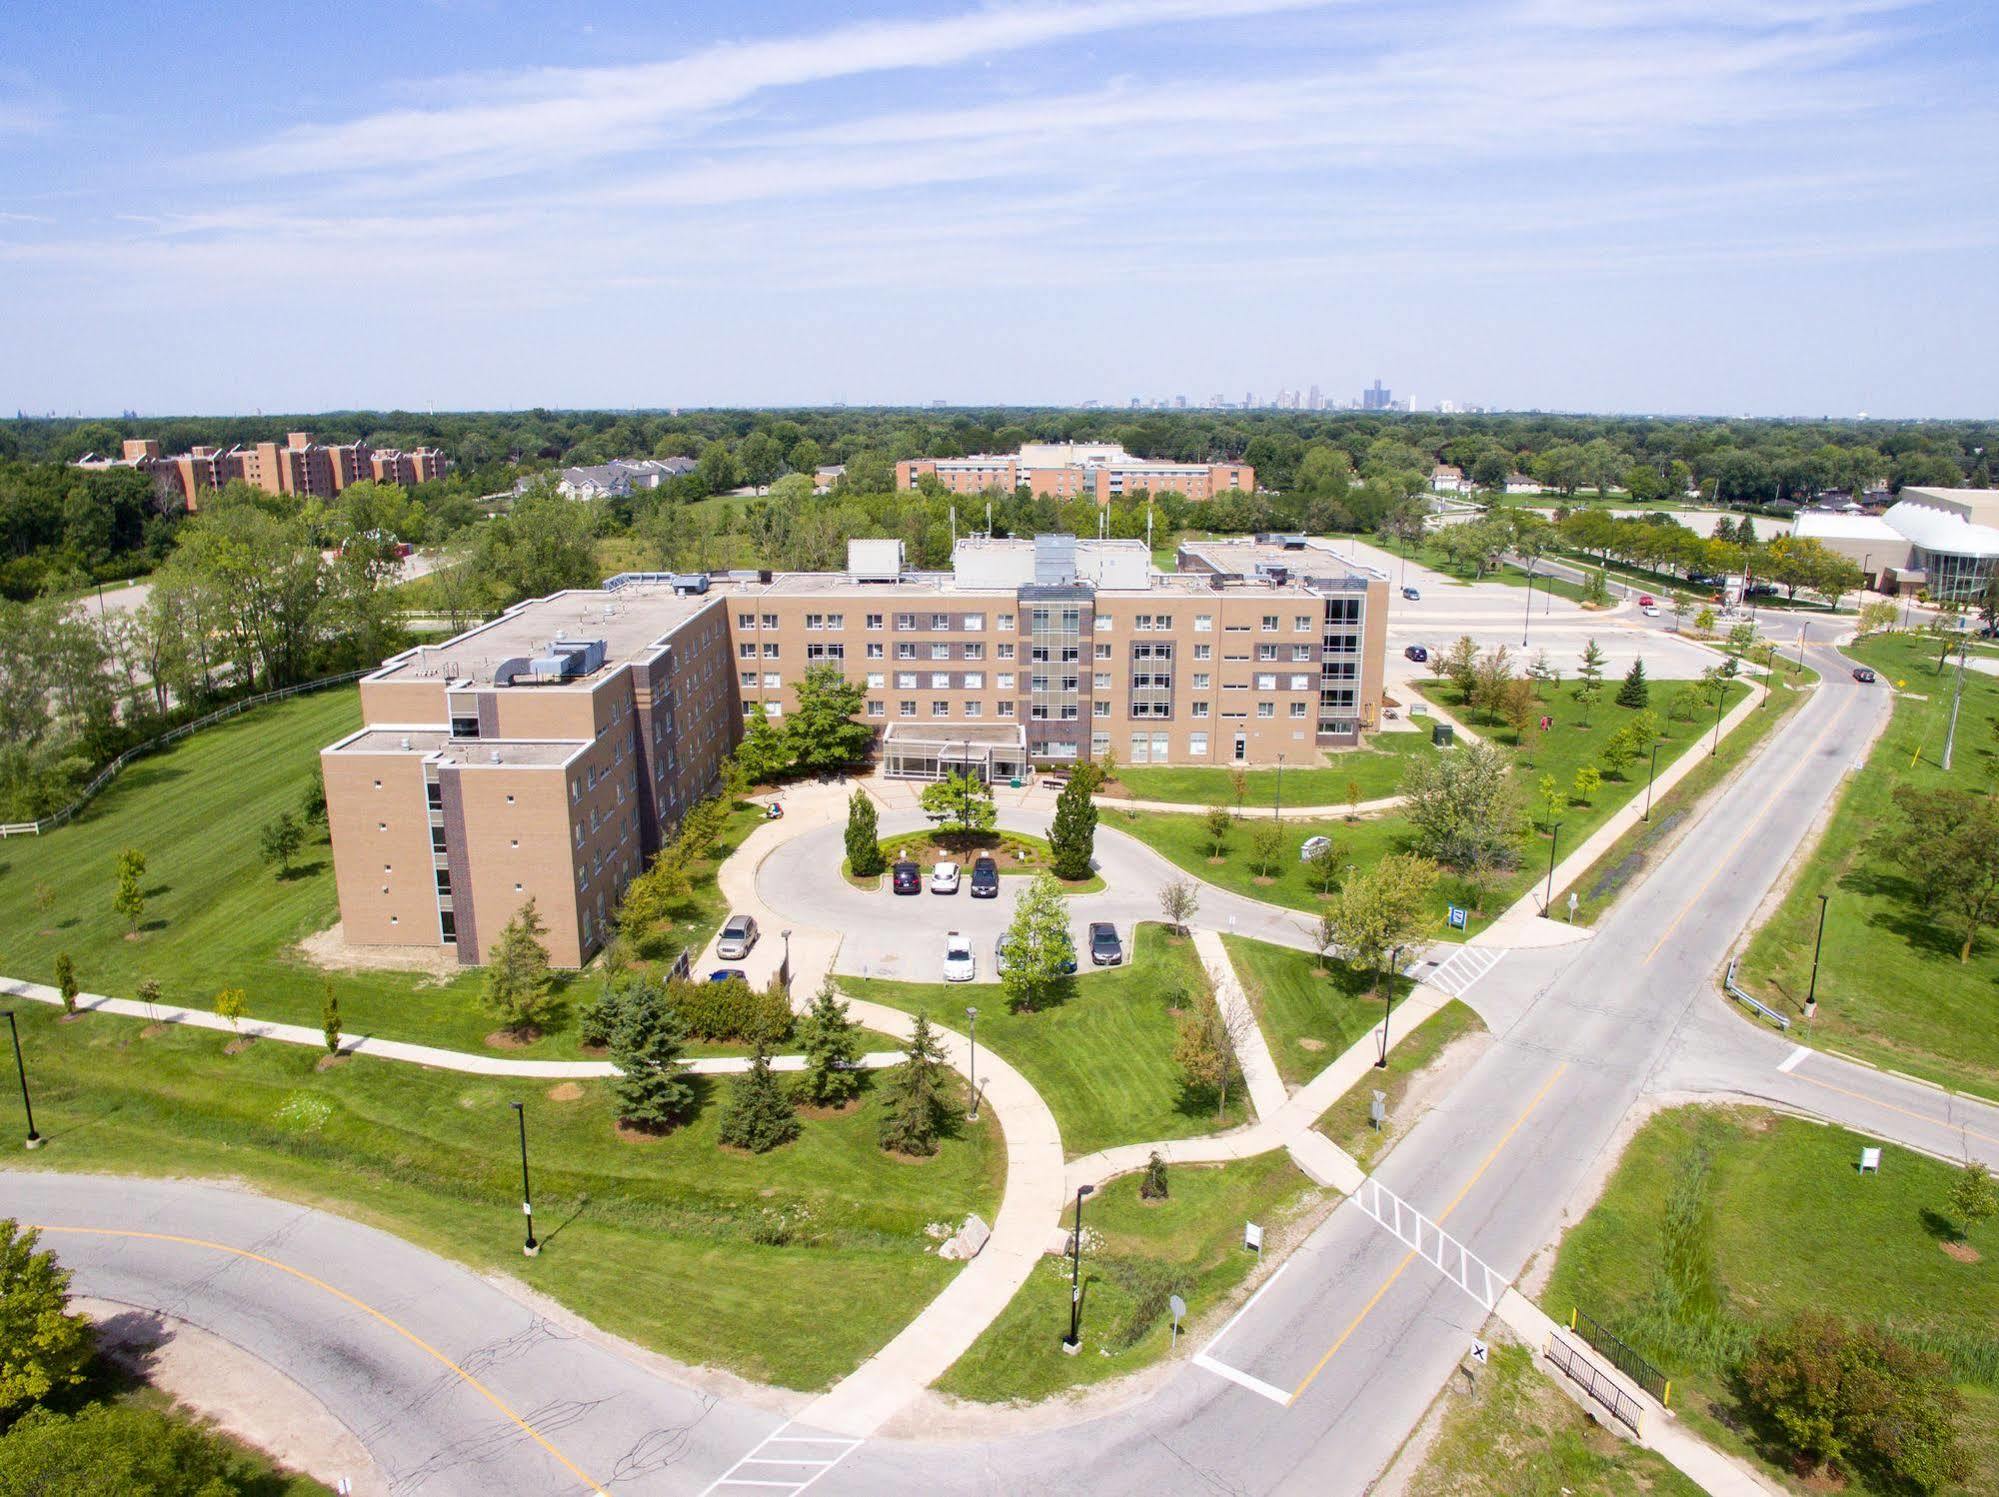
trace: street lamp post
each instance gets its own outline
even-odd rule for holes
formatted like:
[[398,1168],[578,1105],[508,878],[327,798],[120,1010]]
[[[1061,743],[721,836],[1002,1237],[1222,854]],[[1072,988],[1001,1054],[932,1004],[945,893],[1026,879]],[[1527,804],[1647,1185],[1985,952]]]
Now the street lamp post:
[[522,1102],[514,1101],[510,1104],[516,1115],[519,1126],[522,1178],[522,1207],[526,1223],[526,1234],[523,1249],[524,1255],[531,1258],[538,1255],[539,1245],[534,1235],[529,1177],[524,1107]]
[[1820,904],[1820,913],[1815,940],[1813,964],[1805,1012],[1808,1019],[1815,1017],[1816,1001],[1815,997],[1816,981],[1818,975],[1827,907],[1828,896],[1822,892],[1818,897]]
[[1552,893],[1552,876],[1555,866],[1558,841],[1561,821],[1555,821],[1551,828],[1550,855],[1546,886],[1544,890],[1544,916],[1551,918],[1550,912]]
[[1531,617],[1532,591],[1534,580],[1533,561],[1530,557],[1527,569],[1525,614],[1523,620],[1523,633],[1522,644],[1523,650],[1528,644],[1528,634]]
[[1399,958],[1402,947],[1398,945],[1393,949],[1390,966],[1383,992],[1384,1002],[1384,1015],[1376,1068],[1383,1069],[1387,1068],[1387,1056],[1390,1013],[1392,1009],[1393,983],[1399,969]]
[[35,1127],[21,1046],[19,1041],[17,1020],[13,1009],[5,1012],[9,1023],[17,1065],[17,1070],[27,1124],[27,1131],[24,1147],[30,1151],[41,1147],[43,1140]]
[[1645,807],[1641,820],[1649,822],[1649,815],[1653,792],[1653,784],[1656,778],[1656,767],[1659,745],[1655,742],[1651,752]]
[[1284,764],[1284,755],[1280,753],[1277,757],[1276,762],[1275,794],[1274,805],[1275,820],[1281,821],[1281,794],[1282,772]]
[[782,964],[782,979],[785,987],[789,990],[791,975],[791,969],[789,953],[789,942],[792,932],[790,928],[786,928],[781,931],[781,937],[783,941]]
[[1074,1355],[1080,1348],[1080,1266],[1082,1201],[1095,1190],[1093,1185],[1084,1184],[1078,1187],[1076,1197],[1074,1235],[1072,1241],[1072,1299],[1069,1331],[1063,1342],[1065,1352]]
[[1710,756],[1714,757],[1718,752],[1719,731],[1726,699],[1726,680],[1719,680],[1717,684],[1717,712],[1713,738],[1711,745]]
[[976,1074],[976,1020],[979,1012],[977,1006],[967,1006],[966,1011],[970,1026],[970,1059],[968,1074],[971,1086],[971,1108],[968,1116],[970,1121],[978,1121],[979,1095],[978,1082]]

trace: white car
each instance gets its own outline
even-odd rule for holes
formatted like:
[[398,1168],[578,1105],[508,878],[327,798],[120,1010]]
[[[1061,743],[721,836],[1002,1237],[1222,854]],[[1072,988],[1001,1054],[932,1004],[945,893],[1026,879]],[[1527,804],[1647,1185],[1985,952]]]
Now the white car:
[[960,865],[953,861],[944,861],[934,866],[930,881],[931,892],[938,894],[954,894],[958,891],[960,882]]
[[1647,617],[1655,618],[1660,616],[1660,609],[1655,605],[1648,605],[1641,610],[1643,615]]
[[971,940],[959,931],[947,932],[944,961],[944,977],[947,982],[968,982],[974,980],[977,974],[976,959]]

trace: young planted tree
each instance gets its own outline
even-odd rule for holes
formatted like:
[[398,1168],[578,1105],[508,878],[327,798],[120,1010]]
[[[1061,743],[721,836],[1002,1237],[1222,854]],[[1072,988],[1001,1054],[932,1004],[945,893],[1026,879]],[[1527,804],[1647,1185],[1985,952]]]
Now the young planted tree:
[[1712,635],[1718,621],[1717,611],[1711,605],[1703,605],[1696,614],[1694,624],[1696,633],[1704,638]]
[[1621,778],[1624,771],[1638,755],[1643,741],[1633,731],[1635,721],[1611,734],[1600,747],[1599,756],[1605,770]]
[[1649,706],[1649,690],[1642,659],[1634,659],[1615,697],[1617,705],[1636,710]]
[[1098,818],[1088,777],[1076,774],[1063,788],[1059,795],[1049,835],[1054,873],[1060,878],[1074,882],[1091,877],[1095,833]]
[[1252,864],[1260,870],[1260,876],[1266,879],[1274,878],[1279,864],[1285,839],[1282,824],[1272,819],[1259,821],[1251,833]]
[[1162,886],[1158,896],[1163,918],[1176,935],[1184,936],[1187,932],[1187,925],[1197,910],[1199,901],[1198,885],[1192,879],[1173,879]]
[[1497,700],[1497,713],[1513,731],[1516,746],[1524,746],[1524,735],[1537,718],[1538,699],[1531,683],[1521,678],[1511,678],[1500,688]]
[[1511,656],[1503,644],[1479,655],[1473,670],[1470,689],[1467,695],[1468,705],[1486,713],[1495,720],[1503,719],[1504,695],[1507,687],[1515,678]]
[[1589,638],[1581,656],[1577,674],[1578,680],[1574,695],[1584,706],[1584,727],[1588,724],[1590,707],[1599,694],[1605,670],[1606,657],[1594,638]]
[[323,984],[322,1023],[322,1036],[329,1055],[338,1055],[343,1032],[343,1025],[337,995],[330,977]]
[[800,1124],[791,1099],[771,1068],[766,1047],[760,1039],[754,1048],[750,1069],[734,1080],[718,1129],[718,1143],[760,1154],[794,1140],[800,1133]]
[[80,989],[73,960],[67,952],[57,954],[54,965],[58,989],[66,1014],[74,1015]]
[[301,792],[299,814],[306,827],[325,827],[327,819],[327,803],[324,780],[316,774],[307,780]]
[[1166,1200],[1169,1194],[1168,1167],[1156,1148],[1150,1154],[1139,1187],[1139,1198],[1147,1200]]
[[620,932],[636,943],[643,943],[650,932],[670,919],[673,909],[692,896],[692,880],[681,841],[677,840],[655,854],[648,868],[628,883],[618,906],[616,920]]
[[1358,807],[1362,799],[1362,787],[1357,779],[1349,778],[1345,786],[1345,800],[1349,809],[1347,818],[1350,822],[1358,819]]
[[1440,673],[1454,685],[1462,702],[1468,706],[1472,705],[1476,687],[1479,657],[1478,644],[1468,635],[1461,635],[1437,661]]
[[1211,860],[1219,862],[1223,859],[1233,819],[1228,811],[1219,805],[1208,808],[1204,815],[1203,826],[1210,849]]
[[1239,820],[1246,800],[1248,785],[1247,771],[1237,764],[1229,769],[1229,779],[1232,795],[1235,802],[1235,818]]
[[246,1012],[247,1002],[244,990],[237,988],[225,988],[216,994],[212,1004],[213,1012],[230,1024],[232,1031],[240,1031],[240,1021]]
[[927,1156],[936,1153],[937,1140],[947,1110],[946,1100],[949,1078],[943,1051],[933,1035],[925,1013],[918,1013],[903,1063],[888,1071],[884,1085],[879,1140],[882,1149],[910,1156]]
[[45,920],[55,908],[57,893],[53,885],[46,882],[38,882],[34,888],[32,898],[37,913]]
[[850,797],[848,818],[845,833],[845,847],[850,872],[857,877],[875,877],[882,872],[886,863],[879,844],[878,816],[871,796],[863,789],[857,788]]
[[1552,686],[1558,676],[1545,648],[1537,650],[1526,670],[1526,677],[1533,685],[1537,698],[1545,698],[1546,690]]
[[1246,1004],[1237,1007],[1232,1015],[1224,1013],[1211,992],[1204,992],[1179,1022],[1175,1056],[1188,1092],[1215,1097],[1217,1118],[1225,1117],[1229,1090],[1242,1076],[1236,1048],[1255,1021]]
[[1415,831],[1415,852],[1454,867],[1480,885],[1491,873],[1514,866],[1520,859],[1521,814],[1503,750],[1485,742],[1467,742],[1449,754],[1424,756],[1413,761],[1403,780],[1404,810]]
[[293,860],[303,845],[304,837],[303,827],[294,812],[286,810],[263,825],[259,832],[259,845],[262,858],[266,863],[276,867],[281,877],[290,875]]
[[1608,607],[1611,602],[1606,575],[1602,569],[1587,569],[1583,586],[1582,605],[1588,607]]
[[547,932],[531,896],[505,925],[489,952],[482,997],[484,1007],[511,1033],[520,1038],[533,1036],[546,1012],[553,983],[545,940]]
[[[58,1266],[54,1253],[38,1249],[39,1233],[10,1218],[0,1220],[0,1365],[0,1429],[4,1429],[14,1417],[83,1383],[96,1347],[91,1321],[68,1310],[69,1271]],[[53,1466],[48,1473],[51,1493],[65,1488]]]
[[1586,805],[1592,804],[1594,796],[1602,784],[1602,773],[1592,764],[1585,764],[1578,767],[1573,780],[1572,791],[1574,799]]
[[1035,875],[1019,899],[1005,936],[1006,958],[1000,977],[1001,989],[1011,1009],[1032,1011],[1050,1003],[1065,990],[1076,959],[1067,904],[1058,881],[1048,872]]
[[1331,922],[1325,933],[1336,938],[1326,948],[1339,950],[1352,971],[1369,975],[1372,991],[1378,993],[1383,969],[1395,949],[1412,945],[1427,927],[1428,905],[1437,880],[1437,867],[1425,858],[1399,853],[1390,855],[1345,881],[1338,901],[1327,914]]
[[135,989],[135,997],[146,1007],[149,1020],[158,1023],[157,1005],[162,995],[162,986],[158,979],[149,976],[140,980]]
[[128,930],[136,931],[143,917],[145,902],[143,881],[147,866],[146,853],[136,848],[127,847],[118,854],[116,891],[114,897],[114,908],[126,918]]
[[1969,1161],[1954,1176],[1948,1198],[1948,1209],[1959,1224],[1960,1238],[1967,1237],[1982,1222],[1999,1214],[1999,1190],[1987,1166],[1981,1161]]
[[1543,829],[1551,831],[1567,808],[1568,798],[1552,773],[1543,773],[1536,787],[1535,798],[1537,806],[1541,813],[1540,819]]
[[920,805],[925,812],[937,818],[968,845],[974,836],[992,831],[996,825],[996,810],[990,785],[979,775],[952,770],[945,779],[927,784],[920,794]]
[[806,1064],[799,1083],[800,1094],[813,1106],[840,1107],[858,1095],[861,1085],[859,1025],[849,1018],[847,1005],[840,1001],[830,975],[823,979],[812,1006],[799,1025],[799,1037]]
[[633,1128],[656,1132],[670,1129],[684,1119],[694,1106],[694,1090],[685,1077],[684,1051],[687,1040],[687,1028],[659,982],[641,974],[631,974],[619,983],[610,1041],[611,1056],[620,1073],[612,1084],[618,1120]]
[[1307,866],[1322,898],[1330,897],[1340,877],[1344,864],[1344,852],[1338,844],[1328,837],[1324,843],[1314,849],[1306,860]]

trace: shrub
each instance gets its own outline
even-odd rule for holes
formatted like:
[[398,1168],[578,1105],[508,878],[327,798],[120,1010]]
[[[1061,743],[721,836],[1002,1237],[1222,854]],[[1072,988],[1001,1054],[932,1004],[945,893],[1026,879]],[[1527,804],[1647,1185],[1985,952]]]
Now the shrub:
[[1151,1152],[1139,1189],[1140,1198],[1150,1200],[1162,1200],[1167,1198],[1169,1193],[1167,1165],[1156,1149]]
[[759,992],[739,978],[722,982],[675,980],[667,984],[667,999],[678,1012],[691,1037],[715,1041],[752,1040],[760,1035],[771,1045],[791,1038],[794,1021],[787,996],[780,986]]

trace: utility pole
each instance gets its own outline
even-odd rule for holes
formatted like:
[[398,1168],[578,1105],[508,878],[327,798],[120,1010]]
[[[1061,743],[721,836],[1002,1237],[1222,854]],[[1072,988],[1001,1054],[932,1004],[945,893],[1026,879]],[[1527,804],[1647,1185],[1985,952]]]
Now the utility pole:
[[1949,724],[1942,756],[1942,767],[1947,774],[1951,770],[1955,735],[1960,712],[1964,680],[1965,662],[1969,647],[1960,640],[1958,666],[1954,686]]

